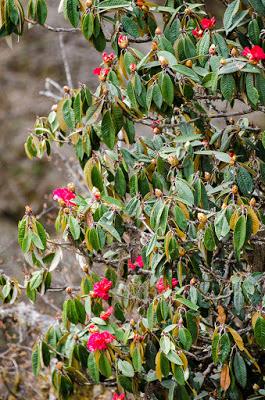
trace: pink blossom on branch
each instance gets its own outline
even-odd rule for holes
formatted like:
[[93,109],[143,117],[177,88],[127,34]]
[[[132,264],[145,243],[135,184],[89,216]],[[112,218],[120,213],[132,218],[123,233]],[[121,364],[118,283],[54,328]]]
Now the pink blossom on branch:
[[111,64],[113,61],[115,57],[115,55],[112,51],[110,54],[107,54],[107,52],[103,52],[102,55],[102,59],[105,64]]
[[92,297],[97,298],[102,298],[103,300],[107,300],[109,299],[109,295],[108,293],[112,286],[112,281],[110,281],[106,278],[105,277],[100,281],[95,283],[93,289],[92,294],[91,292]]
[[124,393],[118,394],[119,393],[114,393],[113,398],[112,396],[112,400],[123,400],[125,399],[125,395]]
[[142,256],[138,256],[133,264],[132,260],[128,260],[128,265],[129,269],[134,270],[138,267],[141,268],[143,268],[144,265]]
[[107,349],[107,345],[113,342],[114,339],[115,341],[115,337],[107,331],[103,331],[105,332],[98,332],[92,333],[89,337],[87,344],[87,347],[89,351],[93,352],[97,350],[103,350]]
[[104,313],[104,311],[100,314],[100,318],[106,321],[106,319],[107,321],[112,314],[113,312],[113,308],[111,305]]
[[216,18],[214,17],[210,18],[211,19],[207,18],[203,18],[200,23],[203,30],[210,29],[214,27],[216,23]]
[[265,53],[263,49],[260,46],[256,45],[251,48],[245,47],[242,53],[242,55],[246,57],[251,61],[258,62],[265,59]]
[[53,200],[60,201],[64,202],[67,207],[76,205],[72,200],[76,198],[76,196],[74,192],[70,191],[67,187],[62,187],[64,188],[57,188],[52,192],[53,198]]
[[[162,277],[157,281],[156,286],[157,290],[160,294],[169,289],[170,289],[170,285],[166,282],[166,284],[165,285],[164,278]],[[177,286],[179,282],[178,281],[176,278],[172,278],[172,282],[171,284],[173,290],[176,286]]]
[[201,28],[197,27],[196,28],[192,30],[192,32],[193,36],[197,38],[201,38],[202,37],[204,32],[203,31]]

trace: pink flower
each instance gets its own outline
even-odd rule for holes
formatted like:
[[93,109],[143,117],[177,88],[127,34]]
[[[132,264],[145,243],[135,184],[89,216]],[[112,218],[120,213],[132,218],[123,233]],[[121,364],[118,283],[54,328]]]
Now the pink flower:
[[108,54],[105,52],[103,52],[102,55],[102,59],[105,64],[111,64],[113,61],[115,57],[115,55],[112,51],[110,54]]
[[216,23],[216,19],[217,18],[213,17],[209,19],[207,18],[203,18],[201,21],[201,26],[203,30],[210,29],[214,27]]
[[135,270],[137,267],[142,268],[143,268],[144,264],[143,261],[142,256],[138,256],[135,261],[134,263],[130,260],[128,260],[128,268],[132,270]]
[[135,262],[139,268],[143,268],[144,265],[142,256],[138,256],[135,261]]
[[97,298],[101,298],[104,300],[108,300],[109,298],[109,296],[108,291],[111,289],[112,285],[112,281],[110,281],[106,278],[105,277],[100,281],[95,283],[93,289],[92,293],[92,297]]
[[260,46],[256,45],[251,48],[245,47],[242,53],[242,55],[246,57],[251,61],[258,62],[265,59],[265,55],[264,51]]
[[129,43],[128,39],[129,38],[125,35],[120,34],[118,38],[118,43],[119,47],[123,49],[127,48]]
[[113,307],[111,305],[106,311],[101,313],[100,316],[100,318],[104,320],[104,321],[108,320],[111,315],[112,315],[113,311]]
[[196,27],[196,28],[192,30],[192,32],[193,36],[197,38],[201,38],[203,35],[203,30],[198,27]]
[[[157,289],[160,294],[169,289],[171,287],[166,283],[165,285],[164,280],[164,278],[162,277],[157,281],[156,286]],[[176,278],[172,278],[172,284],[171,282],[172,289],[176,287],[178,284],[178,280]]]
[[107,331],[103,331],[105,332],[98,332],[92,333],[89,337],[87,344],[87,347],[89,351],[93,352],[97,350],[103,350],[107,349],[107,345],[110,343],[114,340],[115,340],[115,337]]
[[72,200],[76,197],[75,193],[69,190],[69,189],[65,187],[63,188],[59,188],[55,189],[52,193],[53,197],[54,200],[59,201],[63,201],[67,207],[76,205]]
[[113,398],[112,396],[112,400],[124,400],[125,399],[125,395],[123,392],[122,394],[114,393]]
[[111,69],[107,68],[98,67],[93,70],[93,74],[99,76],[99,79],[103,81],[106,80],[108,73],[109,75],[110,70]]

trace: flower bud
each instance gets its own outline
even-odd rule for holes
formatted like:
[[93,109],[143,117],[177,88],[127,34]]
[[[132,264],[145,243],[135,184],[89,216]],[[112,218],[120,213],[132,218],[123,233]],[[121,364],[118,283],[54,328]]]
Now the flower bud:
[[153,41],[151,47],[152,50],[155,51],[158,49],[158,43],[155,41]]
[[204,175],[205,180],[208,182],[211,178],[211,174],[209,172],[205,172]]
[[155,134],[159,134],[161,131],[159,127],[154,127],[153,130],[154,135]]
[[118,38],[118,46],[122,49],[123,49],[127,48],[129,43],[128,39],[129,38],[125,35],[120,34]]
[[32,208],[31,207],[27,205],[26,207],[25,205],[25,214],[28,215],[32,215]]
[[208,218],[207,217],[205,214],[200,212],[200,213],[197,214],[198,221],[202,224],[205,224],[206,223]]
[[237,57],[239,54],[238,50],[234,47],[232,48],[230,53],[232,57]]
[[165,57],[161,56],[160,55],[158,59],[162,67],[164,67],[168,66],[168,61]]
[[260,386],[259,385],[255,383],[256,384],[252,384],[254,385],[252,386],[254,391],[256,391],[260,389]]
[[191,68],[193,64],[192,59],[191,61],[190,59],[186,61],[185,64],[188,68]]
[[63,362],[60,361],[56,363],[56,369],[60,371],[62,370],[64,365]]
[[161,35],[162,33],[162,31],[160,27],[157,27],[155,30],[155,35]]
[[212,44],[209,49],[209,54],[211,55],[215,55],[216,53],[216,48],[215,44]]
[[70,90],[69,86],[65,85],[63,88],[64,92],[67,94],[71,93],[70,92]]
[[238,193],[238,189],[237,185],[233,185],[231,190],[232,194],[237,194]]
[[179,248],[179,253],[180,257],[183,257],[184,256],[186,252],[184,248],[182,247]]
[[137,67],[138,66],[134,63],[130,64],[130,65],[129,69],[130,67],[130,72],[133,73],[136,71]]
[[70,295],[71,295],[73,290],[72,289],[71,287],[67,287],[65,290],[66,293]]
[[58,106],[59,105],[55,104],[51,107],[51,111],[57,112]]
[[191,286],[195,285],[196,281],[196,278],[193,277],[190,281],[190,284]]
[[252,197],[249,203],[251,207],[255,207],[256,203],[256,200],[253,196],[253,199]]
[[173,166],[177,166],[179,163],[179,161],[176,156],[175,156],[169,155],[171,156],[168,156],[167,160],[170,165]]
[[94,197],[98,202],[101,198],[101,195],[97,188],[95,187],[93,187],[92,192],[94,196]]
[[68,183],[67,186],[68,190],[69,190],[74,193],[75,193],[75,184],[72,182]]
[[87,0],[85,4],[86,7],[89,8],[93,5],[93,1],[91,0]]
[[158,197],[158,198],[163,196],[163,193],[160,189],[156,188],[155,191],[155,196]]
[[226,65],[227,63],[226,59],[222,58],[220,61],[221,66],[222,65]]

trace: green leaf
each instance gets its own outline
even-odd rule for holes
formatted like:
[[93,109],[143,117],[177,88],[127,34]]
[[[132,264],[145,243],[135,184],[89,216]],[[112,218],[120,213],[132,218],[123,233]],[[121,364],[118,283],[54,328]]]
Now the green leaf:
[[62,113],[63,111],[63,116],[64,120],[67,125],[69,129],[74,129],[75,125],[75,116],[74,111],[71,106],[71,101],[70,99],[66,99],[63,104]]
[[192,337],[190,333],[187,328],[183,327],[181,327],[180,329],[179,327],[178,337],[183,347],[186,351],[188,351],[192,345]]
[[40,372],[41,364],[41,353],[39,343],[38,343],[34,345],[32,352],[32,369],[34,376],[38,376],[39,372]]
[[122,197],[126,194],[126,182],[124,174],[121,168],[119,166],[118,168],[115,175],[115,189],[118,194]]
[[174,86],[171,79],[169,75],[165,73],[166,74],[163,74],[162,82],[162,86],[161,91],[162,89],[163,100],[170,106],[172,105],[174,98]]
[[206,60],[206,56],[209,54],[210,40],[210,34],[209,32],[205,32],[203,36],[199,41],[197,45],[198,58],[201,65],[204,65]]
[[20,246],[21,248],[22,246],[23,240],[25,236],[26,230],[26,228],[27,222],[25,218],[23,218],[23,219],[19,221],[18,226],[18,242]]
[[81,301],[77,299],[75,299],[74,302],[75,302],[75,306],[78,317],[78,321],[82,324],[84,324],[86,319],[86,313],[85,308]]
[[103,116],[101,126],[101,135],[104,142],[110,149],[113,149],[115,144],[116,139],[115,134],[115,129],[111,114],[111,112],[110,111],[106,111]]
[[246,235],[246,220],[245,216],[241,215],[237,221],[235,226],[233,240],[234,247],[237,252],[243,247],[245,241]]
[[200,78],[192,69],[187,67],[184,65],[174,65],[172,68],[174,71],[189,78],[193,81],[197,83],[201,83],[201,79]]
[[121,242],[121,239],[119,234],[115,228],[113,226],[100,221],[98,222],[100,223],[98,223],[101,227],[118,241]]
[[99,359],[99,370],[101,374],[108,378],[112,375],[112,372],[111,365],[107,357],[104,352],[101,352]]
[[72,216],[69,216],[69,221],[68,219],[69,224],[69,228],[72,236],[74,240],[78,240],[80,236],[81,231],[80,226],[77,220],[77,219]]
[[127,361],[119,359],[118,362],[118,368],[123,375],[127,377],[134,377],[134,370],[132,365]]
[[84,15],[84,16],[82,20],[82,30],[84,37],[88,40],[90,39],[93,34],[94,28],[94,16],[92,12],[89,13]]
[[176,179],[175,184],[175,188],[176,194],[179,200],[180,200],[184,203],[190,206],[194,205],[194,196],[192,191],[188,185],[184,180],[180,179]]
[[69,321],[73,323],[73,324],[77,324],[78,322],[79,317],[76,309],[76,305],[74,300],[72,299],[68,299],[70,300],[66,300],[65,305],[66,303],[66,315]]
[[215,247],[216,249],[215,237],[213,227],[214,226],[210,225],[206,228],[204,236],[204,244],[207,250],[210,251],[214,251]]
[[66,13],[69,20],[73,27],[77,27],[79,23],[79,4],[78,0],[66,0]]
[[38,23],[42,25],[45,23],[47,16],[48,11],[47,8],[46,1],[44,0],[37,0],[36,9],[36,14]]
[[132,359],[134,370],[137,372],[141,372],[142,364],[142,360],[140,351],[138,346],[137,345],[133,351],[132,358]]
[[97,366],[94,353],[91,352],[88,357],[87,364],[88,371],[89,375],[96,384],[98,384],[100,379],[99,378],[99,370]]
[[259,99],[259,95],[258,91],[255,86],[254,81],[253,74],[248,73],[246,76],[246,91],[248,99],[253,106],[256,107],[258,103]]
[[265,319],[261,316],[259,316],[256,321],[254,328],[254,336],[257,344],[263,349],[265,349]]
[[236,379],[239,384],[242,388],[245,388],[247,384],[247,371],[245,362],[243,358],[238,351],[237,353],[236,351],[233,362],[234,372]]
[[230,354],[231,348],[231,344],[230,339],[228,333],[225,333],[221,336],[219,344],[220,348],[220,359],[223,364],[226,359],[227,359]]
[[254,45],[259,45],[260,43],[260,30],[259,25],[257,19],[253,19],[249,22],[248,27],[248,34],[251,41]]
[[248,171],[245,168],[241,167],[240,166],[237,172],[237,183],[240,190],[243,195],[248,195],[252,193],[254,188],[254,186],[252,178]]
[[196,311],[200,308],[198,306],[189,300],[179,295],[176,295],[175,299],[179,302],[183,304],[189,308],[195,311]]
[[240,6],[240,0],[234,0],[233,2],[228,5],[224,14],[223,22],[226,33],[229,33],[230,30],[229,30],[233,22],[234,17],[238,11]]
[[225,99],[231,102],[235,95],[236,91],[236,86],[234,77],[230,74],[226,74],[221,77],[220,84],[222,94]]
[[219,240],[222,238],[223,238],[229,233],[230,229],[228,222],[226,218],[225,213],[226,212],[222,211],[218,213],[217,212],[214,223],[215,231],[216,235]]
[[139,34],[138,24],[131,18],[127,16],[124,16],[121,21],[123,28],[123,30],[129,34],[130,35],[134,37],[139,37],[140,33]]
[[38,235],[42,243],[43,247],[44,250],[46,247],[47,239],[47,235],[45,230],[42,224],[37,221],[36,220],[36,225],[38,233]]
[[101,2],[100,2],[98,6],[99,9],[110,9],[126,7],[130,4],[130,2],[126,0],[105,0]]
[[265,6],[262,2],[261,0],[248,0],[250,4],[254,9],[257,13],[263,16],[265,16]]

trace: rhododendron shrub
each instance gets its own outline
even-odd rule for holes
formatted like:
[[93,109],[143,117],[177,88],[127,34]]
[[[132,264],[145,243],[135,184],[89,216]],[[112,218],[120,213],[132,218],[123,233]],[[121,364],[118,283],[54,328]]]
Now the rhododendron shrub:
[[75,267],[77,278],[81,269],[80,287],[62,284],[65,296],[58,324],[51,327],[34,345],[32,357],[33,370],[36,375],[46,367],[59,399],[65,399],[76,391],[78,386],[99,383],[115,386],[114,399],[134,398],[159,399],[258,399],[264,397],[265,298],[264,293],[264,231],[265,135],[255,119],[248,119],[251,112],[264,113],[265,103],[264,41],[265,5],[264,0],[224,1],[225,11],[222,19],[207,14],[203,4],[175,0],[159,5],[142,0],[64,1],[64,14],[73,28],[52,27],[46,24],[45,0],[30,4],[26,18],[19,2],[1,1],[6,5],[0,28],[1,36],[22,33],[24,21],[55,31],[66,30],[80,32],[101,54],[100,65],[93,71],[86,67],[88,80],[92,77],[98,85],[94,93],[84,84],[77,88],[66,86],[62,97],[45,117],[38,118],[24,146],[29,158],[52,156],[54,147],[65,143],[72,147],[84,174],[66,187],[55,189],[50,199],[56,209],[56,238],[52,240],[45,228],[45,217],[40,221],[29,206],[19,224],[18,239],[30,271],[23,285],[3,274],[0,279],[3,302],[14,302],[23,289],[32,302],[54,289],[54,271],[69,249],[78,256]]

